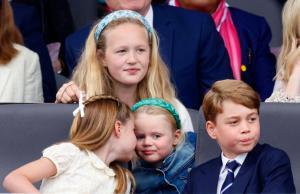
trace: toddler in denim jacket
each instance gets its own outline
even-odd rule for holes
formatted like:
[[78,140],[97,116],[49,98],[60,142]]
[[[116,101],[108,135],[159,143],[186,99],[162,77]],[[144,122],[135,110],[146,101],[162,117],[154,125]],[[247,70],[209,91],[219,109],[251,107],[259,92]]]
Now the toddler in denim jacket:
[[132,169],[136,180],[136,193],[182,193],[185,185],[190,168],[194,167],[195,155],[196,134],[191,132],[185,133],[181,132],[181,123],[177,112],[171,104],[159,98],[148,98],[140,101],[134,105],[131,108],[135,116],[135,132],[137,139],[136,152],[139,158],[139,159]]

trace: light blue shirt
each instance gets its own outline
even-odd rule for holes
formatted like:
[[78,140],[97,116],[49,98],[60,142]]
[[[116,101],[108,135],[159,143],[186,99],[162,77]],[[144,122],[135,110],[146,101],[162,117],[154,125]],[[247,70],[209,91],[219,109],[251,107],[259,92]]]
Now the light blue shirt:
[[240,164],[234,172],[234,178],[237,175],[242,165],[245,160],[248,153],[244,153],[239,155],[235,158],[234,159],[230,159],[224,156],[224,155],[222,151],[221,157],[222,161],[222,165],[219,176],[217,190],[217,194],[220,194],[221,190],[221,188],[224,182],[228,172],[226,168],[226,164],[231,161],[235,160],[236,162]]

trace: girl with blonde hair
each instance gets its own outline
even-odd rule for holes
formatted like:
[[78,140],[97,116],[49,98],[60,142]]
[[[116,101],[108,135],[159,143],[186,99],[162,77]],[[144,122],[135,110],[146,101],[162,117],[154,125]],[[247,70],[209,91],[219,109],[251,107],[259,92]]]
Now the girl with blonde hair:
[[23,46],[23,39],[21,35],[14,22],[13,12],[8,0],[0,0],[0,102],[15,102],[19,103],[28,102],[32,103],[35,102],[43,102],[42,80],[41,75],[39,59],[37,54]]
[[128,106],[114,97],[108,96],[94,96],[83,102],[80,112],[76,113],[70,131],[70,141],[53,145],[47,148],[43,152],[43,157],[37,160],[27,164],[11,172],[5,179],[3,185],[9,192],[20,193],[39,193],[32,183],[42,180],[40,191],[42,193],[105,193],[109,194],[116,193],[132,193],[135,183],[131,173],[126,169],[120,166],[117,162],[127,162],[132,159],[136,143],[136,138],[134,132],[134,123],[133,116]]
[[57,102],[67,103],[78,101],[80,90],[85,91],[88,96],[106,93],[117,97],[131,107],[136,102],[144,98],[156,97],[164,99],[172,103],[176,108],[180,115],[183,125],[183,130],[191,130],[193,129],[190,117],[186,109],[176,98],[174,88],[171,83],[169,73],[167,67],[160,57],[158,47],[158,39],[154,30],[145,19],[145,18],[136,12],[128,10],[122,10],[113,12],[94,25],[87,39],[85,47],[78,66],[73,75],[73,81],[63,85],[57,94]]
[[266,101],[269,102],[300,102],[300,10],[300,0],[289,0],[285,3],[282,14],[283,32],[283,42],[277,62],[277,70],[276,81],[273,93]]

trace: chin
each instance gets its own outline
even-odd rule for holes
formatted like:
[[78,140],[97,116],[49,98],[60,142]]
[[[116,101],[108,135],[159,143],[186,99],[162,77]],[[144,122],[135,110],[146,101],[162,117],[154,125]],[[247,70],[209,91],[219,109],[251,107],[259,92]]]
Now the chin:
[[148,163],[150,163],[154,165],[161,162],[162,161],[155,158],[150,158],[144,157],[143,160]]
[[137,85],[142,81],[140,79],[136,79],[134,80],[125,80],[124,79],[123,84],[129,86],[135,85]]
[[240,149],[239,152],[240,154],[247,153],[251,151],[252,151],[255,146],[251,145],[252,146],[248,146]]
[[127,154],[125,157],[124,155],[122,159],[121,157],[118,161],[123,162],[128,162],[133,159],[133,154]]

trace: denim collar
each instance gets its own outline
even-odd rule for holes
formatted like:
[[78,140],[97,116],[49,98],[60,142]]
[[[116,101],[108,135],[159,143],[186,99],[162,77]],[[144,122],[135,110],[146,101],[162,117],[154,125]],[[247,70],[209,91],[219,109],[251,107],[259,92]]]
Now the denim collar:
[[167,172],[168,176],[172,176],[178,172],[178,168],[179,169],[183,167],[193,159],[194,159],[195,155],[196,137],[195,133],[191,132],[186,132],[185,135],[184,140],[173,150],[171,154],[168,155],[164,160],[161,166],[157,168],[153,168],[150,164],[144,161],[140,161],[140,167],[145,168],[150,168],[165,172]]
[[133,173],[136,179],[137,186],[136,187],[136,193],[176,193],[182,193],[189,169],[193,167],[195,159],[196,134],[192,132],[185,133],[184,141],[176,147],[170,155],[165,158],[165,159],[159,167],[153,167],[148,163],[144,161],[138,161],[136,165],[133,169]]

